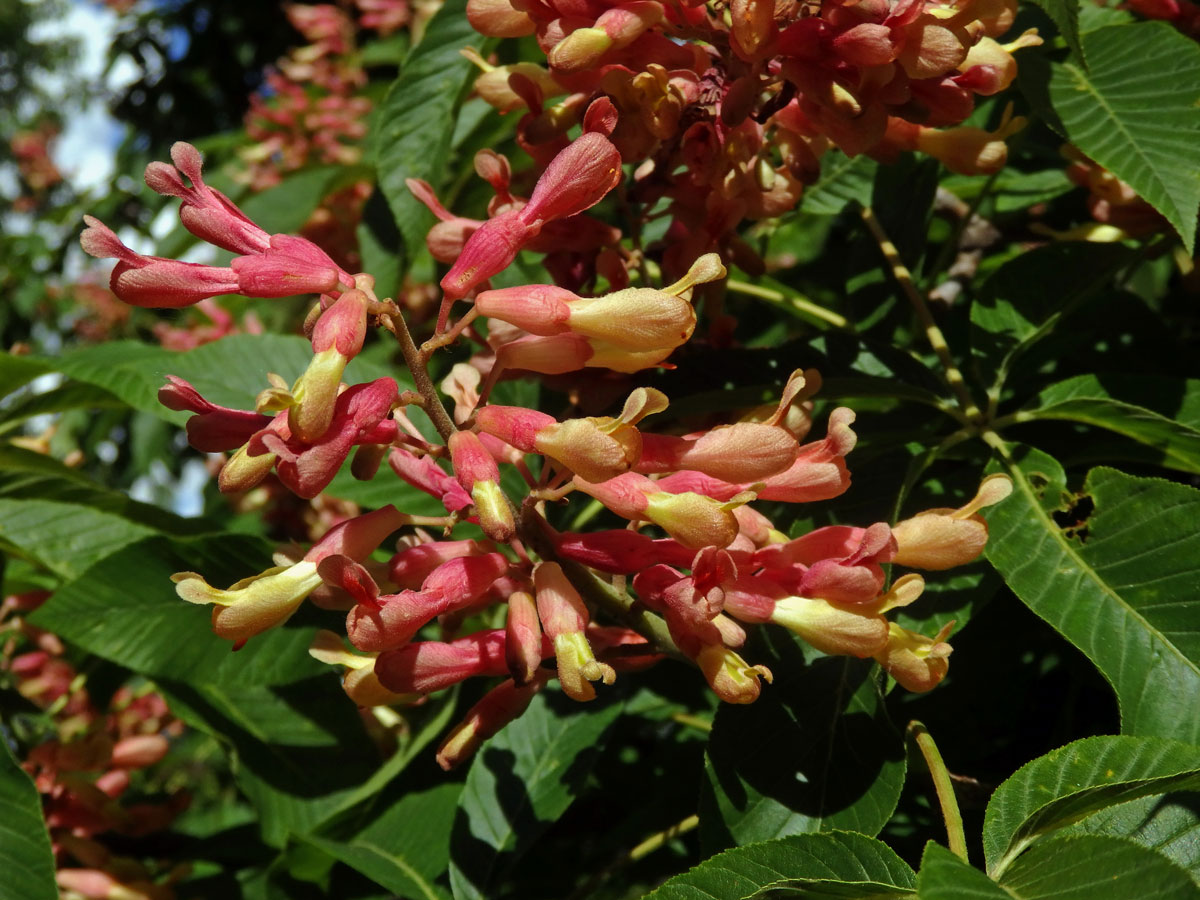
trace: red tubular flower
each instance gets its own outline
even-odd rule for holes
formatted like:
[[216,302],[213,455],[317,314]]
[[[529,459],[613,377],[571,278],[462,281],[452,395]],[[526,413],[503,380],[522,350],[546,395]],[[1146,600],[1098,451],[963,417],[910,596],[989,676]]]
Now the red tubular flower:
[[388,457],[389,464],[399,477],[411,485],[440,500],[449,512],[455,512],[473,505],[471,497],[459,484],[455,478],[442,470],[432,458],[427,456],[419,456],[403,448],[393,446]]
[[438,330],[443,328],[450,304],[508,266],[523,246],[536,236],[547,223],[580,213],[594,205],[617,184],[621,176],[621,155],[607,138],[598,133],[585,133],[556,156],[539,179],[528,203],[518,210],[504,213],[483,223],[468,239],[459,258],[441,282],[445,297]]
[[500,474],[496,462],[474,433],[459,431],[451,435],[448,445],[456,477],[461,487],[469,492],[478,515],[481,526],[489,537],[501,543],[511,540],[516,530],[511,507],[499,484]]
[[635,470],[644,474],[666,473],[684,469],[700,471],[726,481],[751,483],[786,470],[796,460],[799,444],[789,432],[777,426],[757,423],[738,423],[733,425],[715,428],[696,438],[687,438],[649,434],[643,435],[641,456]]
[[545,634],[553,643],[559,680],[565,693],[573,699],[583,702],[595,699],[596,695],[592,682],[601,681],[608,686],[615,681],[615,673],[612,667],[598,661],[585,633],[590,617],[586,605],[557,563],[541,562],[534,570],[537,610]]
[[377,596],[371,603],[360,603],[347,615],[347,632],[353,644],[363,651],[378,652],[398,647],[409,641],[420,628],[437,616],[468,607],[485,595],[494,582],[508,571],[509,561],[497,552],[448,560],[428,575],[419,591],[404,591],[398,594]]
[[472,755],[481,744],[523,713],[528,707],[533,697],[545,684],[549,677],[548,673],[539,673],[537,677],[525,684],[518,684],[512,679],[507,680],[491,690],[469,710],[463,721],[456,726],[442,742],[437,753],[437,762],[443,769],[448,771]]
[[234,449],[244,444],[256,433],[271,423],[270,418],[251,411],[236,410],[215,405],[204,399],[190,383],[175,376],[167,375],[168,384],[159,389],[157,396],[160,403],[170,409],[181,411],[186,410],[195,413],[187,422],[186,427],[189,445],[203,452],[219,452]]
[[362,561],[386,536],[408,520],[391,505],[342,523],[329,531],[299,562],[289,566],[279,566],[237,582],[227,590],[214,589],[196,572],[182,572],[171,576],[181,599],[197,604],[216,603],[212,619],[213,630],[220,636],[234,641],[236,650],[250,637],[286,621],[309,594],[323,583],[318,571],[319,563],[328,556],[336,554]]
[[708,546],[727,547],[738,535],[738,523],[731,510],[751,499],[754,495],[746,491],[722,500],[692,492],[671,493],[660,490],[659,483],[631,472],[601,483],[590,483],[576,475],[574,482],[576,487],[599,500],[616,514],[634,521],[649,521],[660,526],[682,545],[694,550]]
[[426,577],[444,563],[454,559],[485,554],[491,552],[490,546],[475,540],[443,541],[426,542],[404,549],[393,556],[388,565],[389,579],[403,589],[416,589],[422,585]]
[[396,693],[405,694],[425,694],[440,690],[474,676],[498,676],[507,674],[507,664],[505,656],[505,633],[503,629],[481,631],[448,643],[429,641],[414,643],[381,653],[375,662],[375,671],[384,687]]
[[119,260],[110,277],[110,287],[120,300],[135,306],[175,308],[186,307],[213,296],[241,293],[240,283],[233,269],[183,262],[139,254],[126,247],[110,229],[94,217],[84,216],[87,227],[80,236],[80,243],[85,252],[97,258],[115,258]]
[[252,457],[270,453],[277,458],[276,466],[279,477],[294,493],[306,499],[314,497],[328,485],[356,444],[388,444],[396,437],[396,423],[386,418],[399,395],[395,380],[383,378],[373,382],[352,386],[337,397],[331,423],[319,440],[309,444],[290,434],[285,436],[273,427],[265,429],[248,442],[247,449]]
[[579,534],[567,532],[554,535],[557,552],[560,556],[612,574],[632,574],[659,563],[682,568],[687,566],[696,553],[673,539],[654,539],[634,531],[620,529]]
[[[179,212],[180,219],[188,231],[207,242],[238,254],[251,254],[262,253],[268,249],[270,236],[247,217],[226,195],[206,185],[202,177],[202,157],[195,147],[185,142],[175,142],[170,151],[174,167],[158,161],[150,163],[145,170],[145,183],[159,194],[176,197],[182,200]],[[191,181],[191,187],[184,184],[181,173]]]
[[345,292],[322,313],[314,328],[311,341],[315,356],[293,387],[288,398],[288,425],[293,435],[303,441],[314,442],[323,436],[332,422],[338,391],[346,365],[360,352],[365,339],[368,297],[360,290],[354,289]]

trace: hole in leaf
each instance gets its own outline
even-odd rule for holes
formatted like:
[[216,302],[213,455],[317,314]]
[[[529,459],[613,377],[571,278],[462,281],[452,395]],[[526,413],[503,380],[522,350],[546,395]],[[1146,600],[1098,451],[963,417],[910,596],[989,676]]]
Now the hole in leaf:
[[1094,511],[1094,500],[1087,494],[1072,497],[1069,507],[1052,513],[1053,519],[1068,538],[1076,538],[1082,543],[1088,539],[1088,519]]

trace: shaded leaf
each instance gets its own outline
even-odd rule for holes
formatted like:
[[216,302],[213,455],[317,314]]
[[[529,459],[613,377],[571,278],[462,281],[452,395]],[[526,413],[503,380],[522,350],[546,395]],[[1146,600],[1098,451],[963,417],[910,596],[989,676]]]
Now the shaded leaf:
[[[986,512],[991,532],[985,553],[1019,598],[1088,656],[1117,692],[1124,732],[1200,742],[1200,709],[1193,700],[1200,692],[1200,636],[1194,627],[1200,602],[1194,591],[1200,566],[1200,534],[1194,526],[1200,513],[1200,491],[1157,479],[1132,477],[1111,469],[1097,468],[1090,471],[1079,499],[1068,496],[1062,466],[1045,454],[1031,448],[1013,447],[1004,467],[1014,480],[1014,495]],[[1054,521],[1056,512],[1068,520],[1065,528]],[[1090,498],[1091,511],[1076,502]]]
[[1036,844],[1020,857],[1001,880],[1002,887],[1019,900],[1141,900],[1194,900],[1198,891],[1187,873],[1159,854],[1121,838],[1087,835],[1060,837]]
[[466,88],[478,70],[458,53],[467,46],[480,50],[486,41],[471,26],[465,14],[465,0],[448,0],[430,21],[419,44],[411,50],[380,109],[372,137],[380,187],[386,197],[403,239],[408,264],[423,248],[426,233],[434,218],[408,190],[404,179],[419,178],[430,182],[436,190],[445,184],[451,168],[447,166],[457,115]]
[[442,900],[448,893],[434,881],[445,871],[449,861],[450,835],[462,786],[457,783],[445,783],[427,789],[410,791],[393,798],[365,829],[341,841],[319,836],[309,836],[306,840],[398,895],[426,900]]
[[1087,60],[1084,47],[1081,42],[1079,21],[1080,13],[1080,5],[1078,0],[1031,0],[1038,6],[1052,19],[1068,46],[1076,56],[1083,60],[1086,69]]
[[347,699],[332,671],[319,676],[285,685],[158,681],[173,712],[190,725],[212,735],[232,750],[236,758],[235,775],[238,785],[257,810],[264,843],[282,848],[289,834],[304,835],[342,804],[379,763],[355,705]]
[[1066,829],[1064,833],[1105,835],[1128,838],[1140,845],[1159,852],[1190,873],[1194,881],[1200,884],[1200,792],[1183,792],[1149,796],[1107,807]]
[[1048,93],[1068,139],[1086,155],[1124,181],[1169,221],[1182,237],[1189,254],[1194,250],[1197,212],[1200,207],[1200,55],[1200,46],[1165,23],[1150,22],[1101,28],[1082,36],[1082,47],[1089,67],[1085,70],[1076,57],[1053,67]]
[[493,897],[491,885],[572,803],[602,746],[605,733],[621,712],[621,703],[579,705],[561,693],[539,694],[525,713],[484,744],[474,758],[463,789],[451,841],[450,880],[456,900]]
[[996,790],[988,804],[983,831],[983,842],[989,872],[998,876],[1038,836],[1077,821],[1105,807],[1154,794],[1200,787],[1200,747],[1174,741],[1126,736],[1104,736],[1081,739],[1026,764]]
[[1083,375],[1049,386],[1018,414],[1019,420],[1054,419],[1078,422],[1104,428],[1161,451],[1163,466],[1200,474],[1200,423],[1189,424],[1175,420],[1138,404],[1143,397],[1157,406],[1170,403],[1172,397],[1179,398],[1190,406],[1186,413],[1194,421],[1197,417],[1195,408],[1200,397],[1200,381],[1155,377],[1131,380],[1120,377]]
[[990,276],[970,310],[972,353],[984,377],[995,376],[990,393],[995,397],[1016,360],[1033,345],[1051,333],[1067,311],[1091,290],[1108,280],[1115,268],[1128,258],[1124,250],[1083,242],[1053,244],[1027,252],[1006,263]]
[[59,895],[55,879],[55,863],[46,826],[43,820],[41,799],[29,776],[18,764],[6,740],[0,740],[0,848],[0,900],[55,900]]
[[878,163],[864,155],[849,157],[836,150],[830,150],[822,157],[820,176],[815,183],[805,188],[801,206],[803,213],[819,215],[839,215],[848,203],[854,202],[865,206],[871,202],[872,188]]
[[706,754],[705,779],[701,797],[702,840],[709,852],[734,844],[742,845],[804,832],[852,830],[866,834],[877,834],[893,813],[905,778],[905,759],[900,736],[888,721],[874,676],[874,662],[844,658],[821,658],[809,666],[800,666],[799,651],[789,633],[772,634],[772,644],[779,648],[773,658],[760,659],[772,669],[775,679],[754,704],[743,706],[724,704],[718,709]]
[[868,836],[847,832],[796,835],[728,850],[703,862],[686,873],[675,877],[647,896],[644,900],[694,900],[700,896],[714,900],[740,900],[767,895],[803,898],[882,898],[913,893],[916,880],[913,871],[885,844]]

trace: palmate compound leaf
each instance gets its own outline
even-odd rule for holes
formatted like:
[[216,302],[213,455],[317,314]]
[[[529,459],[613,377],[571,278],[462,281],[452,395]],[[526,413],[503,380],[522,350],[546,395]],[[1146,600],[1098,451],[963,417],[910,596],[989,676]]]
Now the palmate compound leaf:
[[916,879],[911,869],[886,844],[862,834],[834,831],[820,834],[800,834],[731,849],[704,861],[686,873],[674,877],[647,896],[644,900],[748,900],[755,897],[832,898],[895,898],[913,894]]
[[1188,790],[1200,787],[1200,747],[1176,741],[1130,736],[1101,736],[1079,740],[1028,763],[997,788],[988,804],[983,831],[983,841],[988,870],[995,877],[1003,873],[1026,847],[1042,835],[1078,821],[1108,806],[1172,790]]
[[55,863],[42,813],[40,797],[31,780],[14,758],[6,740],[0,739],[0,786],[0,894],[0,900],[52,900],[59,896],[54,877]]
[[1082,36],[1082,48],[1087,60],[1086,69],[1076,57],[1052,67],[1049,96],[1068,140],[1097,163],[1127,183],[1171,223],[1182,238],[1190,255],[1194,248],[1200,198],[1200,46],[1165,23],[1151,22],[1102,28]]
[[1195,587],[1200,576],[1200,491],[1160,479],[1134,477],[1105,467],[1092,469],[1078,498],[1067,494],[1064,471],[1054,459],[1035,449],[1012,445],[1003,466],[1014,480],[1013,496],[985,512],[991,533],[985,553],[1017,596],[1092,660],[1117,693],[1123,733],[1166,737],[1200,744],[1200,632],[1196,627],[1200,606]]

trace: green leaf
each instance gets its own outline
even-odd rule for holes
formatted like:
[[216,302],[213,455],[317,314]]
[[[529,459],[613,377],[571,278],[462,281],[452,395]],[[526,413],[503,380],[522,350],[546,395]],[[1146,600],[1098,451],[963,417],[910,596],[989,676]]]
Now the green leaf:
[[0,900],[55,900],[59,895],[55,879],[55,863],[42,813],[41,799],[30,778],[14,758],[7,739],[0,738],[0,865]]
[[1026,764],[996,790],[987,806],[982,839],[989,873],[998,877],[1038,836],[1073,823],[1105,807],[1140,797],[1200,786],[1200,747],[1176,741],[1126,736],[1104,736],[1081,739]]
[[[1200,742],[1200,643],[1195,623],[1200,601],[1195,591],[1200,564],[1200,534],[1195,527],[1200,511],[1200,491],[1157,479],[1132,477],[1111,469],[1095,468],[1088,474],[1080,500],[1089,497],[1094,509],[1089,513],[1066,494],[1065,476],[1058,462],[1032,448],[1013,447],[1003,466],[1014,480],[1014,495],[986,512],[990,533],[986,554],[1019,598],[1091,659],[1115,690],[1121,710],[1123,732]],[[1057,511],[1073,519],[1086,514],[1086,520],[1061,527],[1053,517]]]
[[5,430],[34,416],[62,412],[75,409],[121,408],[125,405],[107,390],[93,385],[69,381],[64,385],[45,392],[28,395],[0,410],[0,422]]
[[822,157],[820,177],[814,184],[805,188],[801,207],[804,214],[839,215],[849,202],[855,202],[865,207],[871,202],[872,188],[878,163],[866,156],[849,157],[836,150],[831,150]]
[[[174,354],[161,348],[130,340],[109,342],[81,349],[51,361],[54,368],[77,380],[105,389],[135,409],[150,412],[174,422],[183,422],[187,414],[167,410],[156,401],[157,390],[162,386],[166,374],[174,374],[169,361],[186,354]],[[226,374],[237,372],[235,367]]]
[[1128,838],[1140,845],[1159,852],[1190,873],[1194,881],[1200,884],[1200,792],[1181,792],[1162,795],[1153,795],[1107,807],[1064,830],[1064,833],[1105,835]]
[[428,180],[435,190],[445,185],[453,169],[448,163],[457,115],[466,89],[478,70],[458,52],[465,47],[482,48],[486,40],[472,28],[465,14],[466,0],[448,0],[430,21],[421,40],[409,54],[378,113],[371,144],[374,149],[380,187],[388,201],[405,243],[406,265],[423,249],[425,236],[433,218],[424,205],[411,194],[405,184],[406,177]]
[[972,355],[985,376],[994,376],[994,384],[989,392],[996,397],[1016,359],[1033,345],[1050,334],[1068,309],[1109,278],[1116,267],[1128,257],[1124,250],[1085,242],[1053,244],[1027,252],[1006,263],[990,276],[970,310]]
[[75,578],[96,562],[124,547],[155,534],[154,530],[119,516],[84,506],[47,500],[23,499],[0,499],[0,546],[17,552],[66,579]]
[[1084,60],[1086,65],[1085,47],[1081,44],[1079,23],[1080,7],[1078,0],[1031,0],[1038,6],[1052,19],[1068,46],[1076,56]]
[[535,697],[528,710],[479,749],[464,784],[451,841],[450,879],[455,899],[494,897],[491,887],[504,869],[512,865],[531,843],[572,804],[603,744],[604,735],[621,712],[620,702],[581,706],[560,693],[542,694]]
[[985,874],[962,860],[948,849],[931,841],[926,844],[917,879],[917,889],[920,900],[1012,900],[1011,896]]
[[61,587],[29,620],[92,653],[150,677],[235,685],[278,684],[309,677],[327,669],[306,653],[316,628],[300,626],[295,617],[283,627],[272,629],[251,639],[243,650],[233,654],[230,642],[211,633],[211,609],[184,602],[176,596],[169,576],[178,571],[197,570],[221,588],[270,566],[266,547],[256,539],[227,535],[184,541],[153,538],[129,546],[101,560],[75,580]]
[[386,805],[365,828],[348,838],[340,840],[311,835],[305,839],[397,895],[424,900],[442,900],[447,892],[434,882],[448,866],[451,831],[462,786],[457,783],[444,783],[439,785],[383,798]]
[[647,896],[644,900],[695,900],[700,897],[716,900],[746,900],[760,896],[810,898],[892,898],[913,893],[916,880],[914,873],[886,844],[864,835],[848,832],[831,832],[823,834],[801,834],[728,850],[671,879]]
[[6,396],[40,376],[53,370],[46,360],[25,356],[16,356],[6,352],[0,351],[0,384],[4,392],[1,396]]
[[[1078,422],[1104,428],[1160,450],[1163,465],[1190,473],[1200,473],[1200,418],[1197,401],[1200,397],[1200,381],[1161,377],[1133,378],[1118,376],[1081,375],[1049,386],[1018,414],[1019,420],[1055,419]],[[1146,407],[1145,402],[1156,406],[1173,405],[1181,402],[1187,405],[1184,415],[1190,422],[1174,421],[1171,417]]]
[[1007,892],[1020,900],[1155,900],[1196,900],[1197,888],[1185,872],[1160,854],[1120,838],[1087,835],[1058,837],[1035,845],[1017,860],[1001,881]]
[[289,834],[305,835],[345,802],[378,765],[377,755],[364,730],[361,717],[330,670],[317,677],[284,685],[158,681],[173,712],[186,722],[225,743],[236,755],[235,777],[240,788],[257,809],[264,843],[282,848]]
[[1081,45],[1089,67],[1086,71],[1076,58],[1052,67],[1049,95],[1067,136],[1083,153],[1127,183],[1170,222],[1181,236],[1189,254],[1194,251],[1197,214],[1200,198],[1200,46],[1165,23],[1149,22],[1098,29],[1083,36]]
[[901,738],[887,719],[871,661],[836,658],[817,659],[811,666],[798,666],[799,651],[789,633],[782,632],[772,640],[782,648],[776,659],[764,659],[776,677],[757,702],[748,706],[723,705],[718,709],[706,754],[705,781],[701,796],[702,840],[709,852],[732,844],[742,845],[805,832],[851,830],[867,834],[877,834],[895,809],[905,777],[905,759]]

